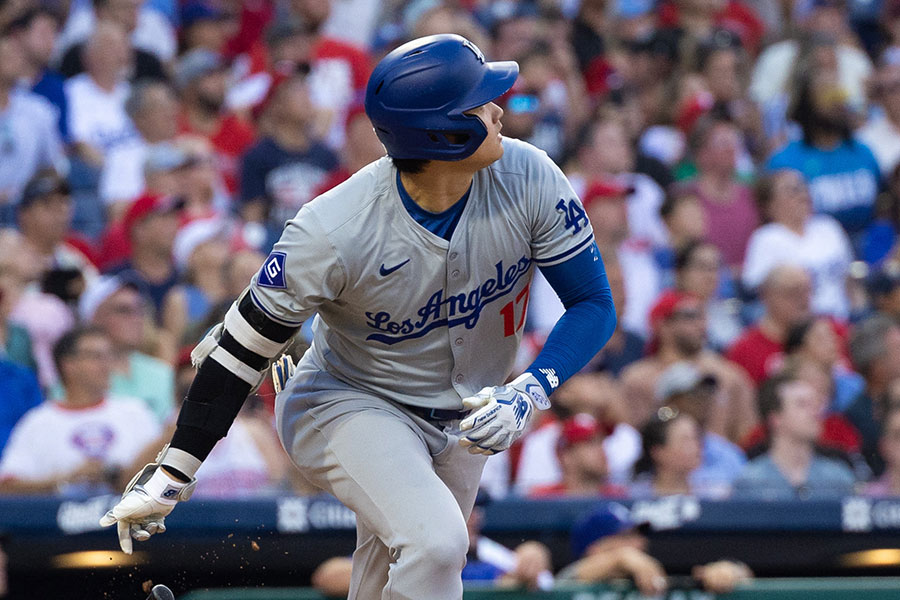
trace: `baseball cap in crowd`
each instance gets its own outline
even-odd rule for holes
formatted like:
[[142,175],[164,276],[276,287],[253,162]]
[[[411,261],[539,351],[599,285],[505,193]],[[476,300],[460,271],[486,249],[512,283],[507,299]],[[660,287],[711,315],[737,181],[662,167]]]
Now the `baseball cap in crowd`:
[[633,519],[629,510],[626,506],[615,502],[608,502],[596,510],[578,519],[573,526],[570,535],[573,558],[580,559],[594,543],[606,537],[632,531],[644,533],[649,529],[649,524],[645,522],[637,522]]
[[155,214],[165,214],[175,212],[183,207],[183,200],[172,196],[165,196],[148,192],[138,198],[130,205],[123,218],[123,226],[127,235],[131,235],[132,230],[135,225],[148,216]]
[[229,224],[225,219],[214,217],[212,218],[195,220],[180,228],[175,238],[173,246],[173,256],[177,268],[182,271],[186,266],[191,255],[198,246],[212,240],[219,239],[227,240],[229,235]]
[[679,310],[685,308],[700,308],[700,300],[696,296],[672,289],[663,292],[659,297],[649,313],[649,320],[651,328],[655,330],[661,322],[670,318]]
[[216,6],[209,2],[193,0],[184,4],[181,9],[181,24],[184,29],[188,28],[201,21],[215,21],[224,19],[227,15]]
[[586,208],[591,204],[598,201],[622,199],[634,192],[634,187],[623,183],[614,179],[601,179],[591,183],[583,194],[582,203]]
[[189,165],[194,162],[194,158],[184,150],[169,142],[160,142],[149,146],[146,153],[143,166],[144,174],[146,175],[156,173],[173,171]]
[[616,0],[613,5],[614,14],[617,18],[624,19],[631,19],[641,17],[650,13],[655,9],[655,0]]
[[89,284],[79,298],[78,307],[78,313],[81,321],[86,323],[92,320],[98,308],[115,293],[124,288],[132,288],[141,293],[141,286],[135,281],[123,275],[108,275],[97,278]]
[[186,53],[178,62],[175,68],[174,80],[178,89],[182,90],[204,76],[224,70],[227,66],[219,53],[201,48],[196,48]]
[[561,450],[592,439],[599,434],[606,436],[610,435],[614,428],[609,424],[597,421],[593,416],[585,413],[579,413],[567,419],[562,423],[562,427],[557,444],[557,448]]
[[311,35],[316,31],[307,24],[298,18],[293,17],[291,18],[277,19],[266,29],[264,37],[266,45],[271,48],[285,41],[298,36]]
[[900,263],[893,261],[887,261],[881,268],[873,273],[870,277],[867,285],[869,293],[873,298],[888,295],[900,286]]
[[26,208],[38,200],[44,199],[54,194],[70,195],[71,190],[67,180],[51,169],[46,169],[39,172],[27,182],[20,199],[19,208]]
[[687,361],[679,361],[667,368],[659,377],[656,387],[656,398],[663,404],[676,395],[690,392],[703,385],[716,386],[718,381],[714,375],[702,372],[696,367]]

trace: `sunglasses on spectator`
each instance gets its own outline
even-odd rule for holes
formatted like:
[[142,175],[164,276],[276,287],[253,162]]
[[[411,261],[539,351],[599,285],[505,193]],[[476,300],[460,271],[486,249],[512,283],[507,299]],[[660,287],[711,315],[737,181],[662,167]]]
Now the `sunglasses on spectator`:
[[694,320],[702,318],[702,312],[699,310],[679,310],[672,313],[672,318],[679,320]]

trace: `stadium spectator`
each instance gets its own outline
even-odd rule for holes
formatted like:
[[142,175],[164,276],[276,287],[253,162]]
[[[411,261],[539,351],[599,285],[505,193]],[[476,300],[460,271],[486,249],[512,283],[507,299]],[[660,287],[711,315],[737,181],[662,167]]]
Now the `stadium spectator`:
[[672,365],[664,371],[658,380],[656,394],[661,405],[670,407],[675,410],[693,417],[700,427],[702,436],[702,461],[700,467],[690,474],[693,489],[704,490],[704,496],[725,498],[730,492],[730,486],[746,462],[743,451],[735,444],[716,433],[705,430],[713,406],[718,400],[718,382],[714,376],[705,374],[690,363],[680,362]]
[[366,51],[327,34],[324,27],[332,9],[332,0],[291,0],[290,12],[307,26],[311,34],[309,40],[311,46],[309,66],[309,87],[311,99],[319,114],[319,132],[324,135],[324,142],[333,150],[345,145],[344,128],[348,111],[362,97],[372,66],[372,60]]
[[88,3],[73,3],[57,43],[57,54],[60,58],[60,71],[68,78],[82,71],[81,52],[85,41],[91,37],[100,23],[107,22],[114,23],[123,29],[129,38],[129,46],[134,48],[133,74],[136,79],[149,78],[164,78],[163,63],[168,63],[174,58],[176,47],[173,27],[166,18],[147,4],[134,0],[94,0]]
[[308,81],[300,75],[274,82],[262,112],[261,129],[266,133],[242,158],[240,199],[242,216],[247,221],[269,223],[275,234],[280,233],[284,222],[294,216],[301,206],[313,198],[315,190],[323,183],[329,172],[338,166],[338,158],[314,135],[313,126],[316,117],[309,95]]
[[171,87],[163,81],[143,80],[134,84],[124,105],[124,109],[134,126],[137,134],[111,148],[100,175],[99,192],[101,198],[110,209],[114,220],[122,214],[129,203],[145,190],[144,172],[150,146],[173,140],[176,134],[178,109],[178,101]]
[[114,361],[113,344],[105,334],[97,329],[74,329],[65,335],[54,346],[54,356],[65,392],[59,402],[47,401],[27,413],[15,427],[0,461],[0,492],[8,494],[85,493],[111,493],[117,488],[118,470],[129,465],[138,453],[159,435],[159,425],[143,404],[135,399],[113,397],[110,392],[109,385],[111,367]]
[[853,494],[856,479],[846,463],[823,456],[817,451],[816,442],[822,430],[827,400],[810,384],[788,371],[767,379],[760,387],[758,397],[760,412],[769,433],[769,450],[749,462],[734,485],[734,497],[768,500],[813,499],[833,498]]
[[97,169],[102,167],[108,153],[114,146],[127,142],[134,134],[133,126],[125,110],[125,104],[130,92],[130,84],[124,75],[128,62],[128,41],[121,27],[111,22],[100,22],[84,48],[85,71],[68,79],[65,83],[65,91],[68,104],[70,135],[78,157],[87,164]]
[[25,66],[22,78],[31,91],[47,99],[57,110],[57,125],[62,140],[68,140],[68,110],[64,87],[64,80],[61,74],[49,66],[57,37],[60,23],[57,14],[44,7],[39,7],[26,10],[9,25],[9,31],[15,35],[21,43],[25,54]]
[[193,49],[200,48],[219,53],[225,49],[228,41],[235,32],[236,23],[234,14],[227,10],[228,6],[206,0],[190,0],[181,4],[180,11],[180,44],[182,53]]
[[[42,400],[41,390],[33,371],[7,359],[5,353],[0,352],[0,396],[3,400],[0,404],[0,455],[1,455],[15,425],[27,411],[39,405]],[[2,292],[0,292],[0,304],[2,304]]]
[[173,246],[179,223],[179,212],[182,207],[182,202],[171,196],[149,193],[141,196],[132,203],[123,217],[123,226],[130,242],[131,253],[129,258],[109,271],[120,274],[141,284],[152,303],[153,318],[159,318],[165,296],[177,282],[177,274],[172,253]]
[[[625,422],[627,414],[621,388],[616,380],[604,375],[580,374],[573,377],[554,394],[555,403],[541,421],[522,439],[517,463],[515,457],[511,458],[514,477],[514,491],[521,495],[530,495],[538,487],[551,488],[563,483],[563,468],[560,461],[559,445],[562,438],[564,423],[576,414],[588,414],[605,428],[600,433],[610,430],[603,441],[607,479],[610,484],[621,484],[627,481],[632,468],[640,453],[640,438],[638,432]],[[584,431],[576,427],[572,431]]]
[[812,283],[809,274],[802,268],[786,264],[773,267],[759,287],[759,292],[765,312],[755,325],[747,328],[741,336],[728,350],[726,355],[728,359],[741,366],[755,383],[759,384],[781,367],[783,360],[783,347],[787,334],[791,327],[810,318],[810,302]]
[[182,112],[178,121],[179,133],[199,136],[207,140],[214,150],[216,170],[221,174],[228,191],[232,193],[238,189],[238,165],[240,156],[254,143],[255,133],[251,124],[228,110],[225,103],[228,84],[228,75],[225,63],[219,54],[199,48],[183,54],[175,68],[175,83],[180,95]]
[[738,313],[738,302],[733,298],[730,271],[722,265],[721,255],[717,247],[709,242],[693,241],[681,247],[674,257],[675,275],[674,286],[680,291],[697,297],[705,307],[708,325],[707,334],[709,345],[717,351],[729,346],[742,333],[742,326]]
[[69,330],[75,323],[73,313],[60,298],[54,295],[41,292],[38,283],[40,275],[40,262],[21,234],[13,230],[0,230],[0,323],[0,354],[5,354],[6,358],[36,372],[41,385],[48,388],[56,383],[57,376],[52,357],[52,347],[62,334]]
[[770,159],[767,166],[769,170],[794,169],[802,173],[808,182],[814,212],[827,214],[838,220],[852,238],[861,231],[872,221],[875,202],[880,182],[880,168],[870,149],[852,136],[850,108],[847,93],[833,72],[821,69],[799,76],[790,117],[802,128],[802,139],[790,142]]
[[900,497],[900,405],[894,404],[885,408],[884,424],[879,443],[879,453],[885,465],[883,474],[877,479],[865,485],[864,494],[868,496],[879,497]]
[[583,127],[583,136],[576,150],[577,166],[566,172],[575,190],[583,199],[588,195],[591,185],[596,182],[613,183],[627,188],[627,200],[628,238],[633,242],[653,248],[666,244],[666,233],[659,211],[664,199],[664,192],[650,176],[635,172],[636,155],[623,119],[613,110],[600,110],[599,117]]
[[843,412],[865,388],[865,381],[860,375],[852,370],[842,352],[842,341],[837,334],[831,321],[824,317],[816,317],[798,323],[789,329],[784,346],[784,352],[788,360],[797,363],[809,362],[817,366],[825,373],[830,385],[829,396],[830,400],[829,411],[836,412]]
[[751,155],[755,157],[762,156],[767,152],[761,116],[758,106],[747,97],[748,70],[752,63],[738,36],[731,31],[718,29],[698,44],[696,55],[696,70],[702,77],[712,101],[712,106],[726,114],[739,129]]
[[674,185],[667,190],[666,199],[660,207],[660,214],[665,225],[668,237],[668,251],[663,259],[663,266],[671,268],[674,264],[674,255],[680,249],[691,243],[706,239],[708,231],[708,225],[705,212],[695,190],[692,186]]
[[758,223],[758,214],[750,189],[736,180],[737,159],[741,144],[740,132],[735,124],[729,120],[711,115],[699,119],[691,131],[689,147],[698,169],[696,180],[691,184],[704,210],[707,227],[707,239],[720,250],[724,263],[737,275],[743,261],[747,243],[751,233]]
[[900,64],[885,59],[874,75],[870,88],[869,100],[882,110],[873,111],[867,122],[856,132],[857,137],[870,148],[877,160],[883,177],[889,178],[900,161]]
[[230,249],[228,222],[222,219],[214,218],[193,221],[179,230],[174,242],[173,251],[176,266],[181,275],[182,282],[171,289],[165,298],[161,316],[162,326],[178,344],[191,341],[188,332],[193,332],[206,318],[214,307],[231,298],[227,293],[224,271]]
[[[556,577],[559,582],[575,581],[583,583],[593,583],[626,577],[633,580],[639,592],[648,596],[656,596],[665,592],[668,586],[665,570],[660,562],[647,553],[649,544],[646,535],[649,529],[646,523],[635,522],[626,507],[613,501],[579,518],[573,526],[571,534],[572,553],[576,561],[563,569]],[[753,574],[747,566],[739,562],[723,560],[693,567],[692,575],[702,588],[709,592],[720,594],[729,592],[739,583],[752,578]]]
[[562,422],[556,446],[556,450],[561,471],[561,479],[558,483],[536,487],[531,490],[529,496],[536,498],[542,498],[564,496],[586,496],[623,497],[627,494],[626,488],[609,483],[609,472],[604,444],[606,438],[614,432],[614,426],[598,421],[590,414],[578,413]]
[[884,263],[870,275],[867,286],[872,310],[900,322],[900,262],[889,260]]
[[649,244],[637,240],[630,236],[630,222],[626,197],[631,189],[612,180],[594,182],[582,195],[582,200],[587,217],[593,229],[595,240],[602,256],[616,256],[623,275],[626,302],[624,312],[619,311],[619,321],[623,327],[643,337],[649,333],[648,314],[654,299],[660,289],[660,274]]
[[0,116],[0,217],[0,226],[13,224],[15,219],[15,206],[27,181],[41,168],[66,168],[66,161],[56,124],[56,113],[52,105],[43,98],[19,87],[19,81],[26,73],[26,62],[21,43],[11,35],[0,35]]
[[900,324],[883,315],[876,315],[857,324],[851,332],[849,343],[849,352],[853,366],[865,379],[865,388],[845,410],[845,415],[861,434],[863,456],[876,476],[881,476],[884,466],[878,451],[878,445],[881,434],[886,406],[885,399],[892,383],[900,377]]
[[175,193],[185,202],[180,217],[183,224],[197,219],[226,218],[232,213],[233,201],[225,186],[224,180],[216,170],[214,150],[206,140],[194,137],[179,139],[176,148],[185,154],[185,162],[178,172],[179,186]]
[[835,219],[825,214],[813,215],[809,192],[801,173],[792,169],[780,169],[761,178],[757,186],[757,201],[766,224],[755,230],[750,238],[742,271],[742,280],[746,290],[755,290],[775,267],[782,264],[792,264],[802,267],[810,273],[812,284],[811,308],[814,312],[845,320],[850,316],[850,303],[847,291],[847,283],[853,252],[847,234]]
[[785,91],[791,87],[792,79],[798,74],[812,70],[821,65],[826,65],[834,71],[842,87],[849,95],[851,106],[860,107],[865,105],[865,85],[872,72],[872,63],[859,44],[858,39],[850,29],[847,11],[847,3],[839,0],[808,3],[809,13],[800,23],[800,31],[789,37],[768,46],[757,59],[752,72],[749,90],[751,98],[762,106],[785,105],[784,99]]
[[716,497],[721,493],[714,488],[710,490],[692,482],[692,474],[702,465],[702,431],[697,421],[689,413],[682,413],[670,406],[661,406],[640,429],[643,451],[634,468],[634,478],[628,493],[633,498],[642,499],[673,495],[696,495],[702,497]]
[[332,170],[314,192],[314,196],[319,195],[341,183],[362,167],[384,156],[385,151],[362,107],[358,106],[350,111],[347,118],[346,136],[347,140],[340,154],[340,163],[338,167]]
[[23,241],[38,260],[43,290],[58,296],[66,302],[75,302],[86,284],[97,276],[97,269],[84,251],[86,245],[82,240],[68,239],[72,215],[72,204],[68,182],[52,169],[44,169],[35,174],[24,189],[17,213],[18,228],[23,237]]
[[629,422],[639,428],[656,412],[659,405],[656,395],[656,388],[659,377],[672,364],[682,361],[690,362],[703,372],[714,375],[719,383],[722,391],[721,399],[711,409],[707,429],[735,442],[739,441],[758,421],[750,383],[746,376],[734,363],[707,349],[706,318],[701,301],[692,295],[670,290],[662,294],[651,312],[650,319],[654,333],[649,356],[629,366],[622,374],[622,383],[630,411]]
[[162,422],[172,411],[174,400],[174,372],[169,364],[142,352],[146,339],[145,329],[148,325],[147,301],[141,293],[139,284],[119,276],[103,276],[89,286],[79,300],[79,315],[83,322],[96,326],[108,335],[114,350],[110,366],[112,370],[110,390],[113,394],[141,399],[155,417],[154,422]]

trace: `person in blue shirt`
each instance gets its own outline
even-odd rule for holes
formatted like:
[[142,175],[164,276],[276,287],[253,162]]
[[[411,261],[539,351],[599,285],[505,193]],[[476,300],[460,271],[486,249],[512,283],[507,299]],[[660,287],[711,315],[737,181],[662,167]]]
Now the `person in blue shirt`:
[[67,100],[64,91],[64,79],[61,74],[49,67],[60,26],[59,17],[46,7],[38,7],[24,12],[10,24],[8,29],[21,43],[26,58],[25,77],[29,84],[32,92],[47,99],[58,111],[58,127],[62,141],[68,141],[68,115]]
[[41,403],[42,397],[39,384],[33,372],[0,356],[0,411],[0,455],[5,446],[16,423],[27,411]]
[[873,221],[875,201],[880,187],[880,172],[877,161],[869,148],[852,137],[850,109],[846,92],[840,87],[836,73],[822,70],[800,77],[797,85],[790,117],[800,125],[803,135],[801,140],[792,141],[770,158],[767,166],[770,171],[787,168],[799,170],[807,180],[815,212],[828,214],[836,218],[853,239]]

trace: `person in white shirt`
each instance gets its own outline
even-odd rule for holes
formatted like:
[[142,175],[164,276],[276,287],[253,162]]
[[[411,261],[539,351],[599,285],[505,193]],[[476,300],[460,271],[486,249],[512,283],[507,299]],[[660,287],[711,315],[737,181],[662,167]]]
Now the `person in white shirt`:
[[49,167],[65,170],[67,165],[56,124],[56,109],[42,97],[17,87],[19,79],[24,75],[25,57],[21,43],[9,35],[0,37],[0,225],[12,225],[15,221],[15,207],[27,182],[39,169]]
[[782,169],[764,177],[757,187],[757,199],[761,212],[767,223],[754,231],[749,240],[742,272],[742,283],[749,289],[757,289],[775,267],[786,264],[802,267],[810,273],[813,282],[812,307],[814,312],[844,319],[848,318],[850,307],[846,287],[846,283],[853,256],[850,241],[840,224],[829,215],[813,215],[810,197],[803,175],[793,169]]
[[149,81],[136,83],[124,104],[124,110],[135,126],[137,135],[130,137],[125,141],[110,148],[100,178],[100,195],[106,204],[120,206],[135,199],[145,188],[144,167],[151,145],[173,140],[177,132],[178,101],[174,91],[167,83],[159,81]]
[[110,22],[99,23],[84,50],[84,60],[86,71],[67,80],[64,87],[69,109],[70,137],[82,159],[98,167],[102,166],[111,148],[136,136],[134,127],[125,110],[125,103],[130,93],[130,86],[125,76],[129,58],[128,40],[122,28]]
[[95,30],[97,22],[106,18],[114,19],[123,26],[130,37],[130,42],[134,47],[152,54],[162,62],[169,62],[176,56],[177,42],[174,28],[164,15],[148,3],[137,0],[72,0],[67,18],[57,44],[57,57],[61,58],[68,49],[90,37]]
[[66,392],[59,402],[47,401],[26,413],[16,425],[0,461],[0,492],[21,494],[72,493],[110,493],[119,486],[119,472],[123,466],[129,465],[140,452],[160,434],[160,425],[139,400],[108,397],[113,348],[108,337],[99,329],[87,328],[74,330],[61,337],[54,349],[54,356]]
[[883,176],[889,178],[900,159],[900,64],[886,62],[876,71],[871,89],[870,99],[881,110],[874,110],[868,120],[857,132],[857,137],[871,149],[876,158]]

